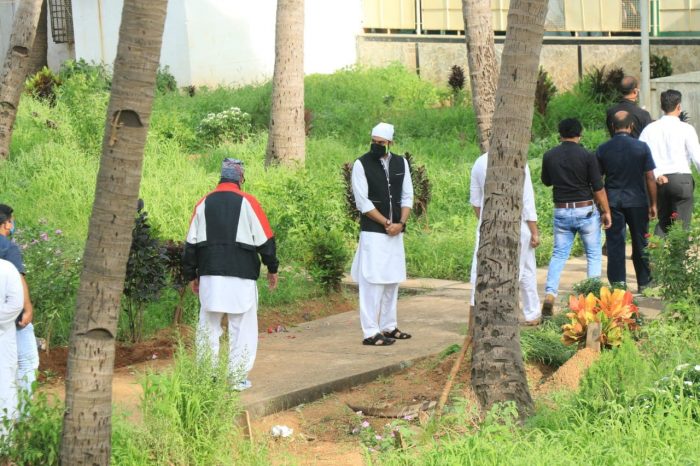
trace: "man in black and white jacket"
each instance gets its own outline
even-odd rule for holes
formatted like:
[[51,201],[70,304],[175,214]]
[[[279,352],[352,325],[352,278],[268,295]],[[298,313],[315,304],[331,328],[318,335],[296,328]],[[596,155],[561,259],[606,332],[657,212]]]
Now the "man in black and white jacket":
[[260,274],[261,258],[268,270],[268,285],[271,290],[276,288],[278,280],[278,263],[274,236],[264,212],[255,197],[241,190],[241,185],[244,181],[243,163],[239,160],[227,158],[222,163],[221,179],[216,189],[200,200],[195,207],[188,233],[183,256],[184,274],[194,292],[198,294],[201,306],[199,323],[197,331],[197,351],[200,359],[210,352],[211,358],[218,358],[219,340],[222,334],[221,321],[224,314],[228,314],[229,336],[229,370],[230,380],[235,390],[243,390],[253,386],[246,376],[253,367],[257,349],[258,330],[257,317],[258,294],[256,281]]

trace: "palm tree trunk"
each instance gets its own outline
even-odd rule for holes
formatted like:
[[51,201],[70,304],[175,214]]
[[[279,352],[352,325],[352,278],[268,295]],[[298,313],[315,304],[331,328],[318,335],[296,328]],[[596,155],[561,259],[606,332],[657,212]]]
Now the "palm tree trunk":
[[15,121],[20,98],[31,62],[31,53],[34,43],[39,19],[42,9],[43,0],[21,0],[15,15],[7,53],[0,76],[0,160],[8,159],[13,127]]
[[298,163],[303,164],[305,159],[304,83],[304,0],[277,0],[275,61],[271,101],[271,110],[266,158],[266,165],[281,163],[288,165]]
[[124,4],[110,100],[108,107],[101,160],[84,257],[70,344],[66,382],[66,403],[60,461],[65,465],[107,465],[110,461],[112,377],[115,353],[115,337],[125,274],[134,223],[134,209],[137,203],[142,171],[143,154],[150,118],[168,0],[125,0]]
[[480,239],[475,314],[473,357],[471,374],[473,387],[482,407],[487,410],[495,403],[509,401],[516,403],[522,418],[532,409],[532,401],[528,388],[520,345],[518,317],[520,232],[524,174],[528,150],[540,53],[548,0],[511,0],[493,123],[493,134],[490,145]]
[[35,37],[30,56],[30,65],[28,66],[27,75],[31,76],[41,70],[48,65],[47,59],[48,47],[47,9],[47,0],[43,0]]
[[490,0],[462,0],[462,8],[465,26],[465,35],[467,50],[472,102],[476,116],[479,144],[482,153],[487,153],[491,136],[492,119],[495,106],[496,85],[498,69],[496,59],[490,4]]

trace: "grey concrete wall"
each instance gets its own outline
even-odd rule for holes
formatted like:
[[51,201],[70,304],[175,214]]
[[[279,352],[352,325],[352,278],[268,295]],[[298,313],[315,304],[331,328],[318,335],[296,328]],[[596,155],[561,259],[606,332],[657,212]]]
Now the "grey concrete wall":
[[681,107],[690,117],[689,123],[695,127],[696,131],[700,135],[700,72],[695,72],[651,80],[651,98],[650,113],[654,119],[659,118],[663,113],[660,108],[660,94],[664,91],[671,89],[679,90],[682,94],[682,100]]
[[[372,36],[358,36],[358,64],[368,66],[384,66],[393,62],[400,62],[412,70],[419,66],[421,77],[436,84],[446,86],[451,66],[459,65],[468,71],[464,38],[439,36],[404,36],[394,40]],[[639,46],[628,39],[615,44],[598,40],[581,44],[581,61],[583,72],[595,66],[621,66],[627,74],[640,75],[640,59]],[[579,63],[578,52],[579,44],[573,41],[569,43],[560,40],[553,43],[544,43],[541,54],[541,65],[551,76],[556,86],[561,90],[570,88],[579,80]],[[651,50],[653,54],[668,56],[671,60],[675,74],[698,70],[700,65],[697,58],[700,54],[700,40],[687,40],[685,44],[651,44]],[[502,44],[496,43],[496,50],[499,57],[502,50]]]

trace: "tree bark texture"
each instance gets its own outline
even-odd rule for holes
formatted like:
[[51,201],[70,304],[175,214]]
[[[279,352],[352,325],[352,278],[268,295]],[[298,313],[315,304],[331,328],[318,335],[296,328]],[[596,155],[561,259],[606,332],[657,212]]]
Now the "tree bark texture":
[[493,121],[493,134],[490,145],[482,213],[474,322],[474,339],[471,380],[482,408],[489,409],[494,403],[512,401],[516,402],[521,417],[527,416],[533,406],[528,388],[520,345],[518,319],[520,231],[524,176],[528,150],[540,53],[548,0],[511,0]]
[[61,449],[61,463],[65,465],[106,465],[110,463],[111,445],[111,412],[112,380],[115,351],[115,338],[126,267],[131,243],[142,171],[143,156],[155,90],[156,71],[158,67],[168,0],[124,0],[110,101],[108,106],[100,166],[98,174],[93,209],[90,221],[70,343],[66,384],[66,401]]
[[14,18],[9,45],[3,66],[0,72],[0,159],[8,159],[13,127],[16,118],[17,110],[26,77],[31,65],[31,53],[34,43],[38,24],[42,8],[43,0],[21,0]]
[[30,56],[30,65],[28,66],[27,75],[30,76],[34,75],[48,65],[47,59],[48,47],[47,9],[48,9],[47,0],[43,0],[39,20],[37,26],[34,42]]
[[471,90],[472,102],[476,117],[478,136],[481,153],[487,152],[491,135],[492,121],[495,105],[495,100],[498,71],[493,32],[490,0],[462,0],[462,8],[465,26],[465,34]]
[[266,165],[281,163],[287,165],[298,163],[303,164],[305,159],[304,83],[304,0],[277,0],[275,58],[271,102],[271,112],[269,128],[269,135],[266,154]]

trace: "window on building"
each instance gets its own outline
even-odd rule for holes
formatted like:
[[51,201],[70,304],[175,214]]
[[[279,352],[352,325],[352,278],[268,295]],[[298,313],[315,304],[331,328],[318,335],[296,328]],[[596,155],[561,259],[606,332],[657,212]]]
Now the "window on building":
[[71,0],[48,0],[52,36],[55,43],[74,43],[74,36],[72,10]]

